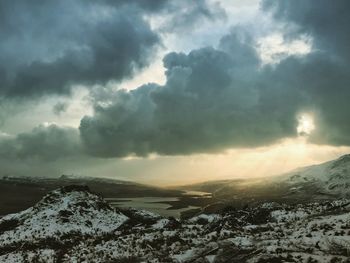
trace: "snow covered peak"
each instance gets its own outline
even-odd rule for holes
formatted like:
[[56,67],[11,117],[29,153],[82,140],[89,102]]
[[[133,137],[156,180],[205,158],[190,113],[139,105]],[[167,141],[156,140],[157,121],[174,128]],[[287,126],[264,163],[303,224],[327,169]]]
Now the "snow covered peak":
[[11,214],[0,219],[0,244],[10,246],[19,242],[40,242],[48,238],[59,239],[63,237],[83,235],[93,235],[111,232],[116,229],[128,219],[124,214],[117,212],[106,203],[103,198],[90,192],[87,186],[67,186],[51,192],[47,195],[33,207],[16,214]]
[[113,210],[108,205],[103,199],[103,198],[91,193],[90,189],[86,186],[78,185],[74,185],[70,186],[66,186],[53,191],[48,194],[32,208],[38,210],[59,208],[62,209],[73,210],[76,208],[81,210],[82,209],[109,210]]

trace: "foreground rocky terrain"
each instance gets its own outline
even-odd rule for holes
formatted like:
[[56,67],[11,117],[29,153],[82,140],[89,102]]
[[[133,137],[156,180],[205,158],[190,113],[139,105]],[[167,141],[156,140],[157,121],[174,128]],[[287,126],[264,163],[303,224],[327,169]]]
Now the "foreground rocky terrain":
[[350,200],[342,199],[313,203],[288,205],[269,202],[237,210],[231,207],[227,207],[216,214],[200,214],[187,220],[179,221],[172,218],[164,218],[148,212],[129,209],[121,210],[111,208],[101,197],[90,192],[89,188],[82,186],[66,186],[48,194],[34,206],[20,213],[8,215],[0,219],[0,262],[165,262],[309,262],[350,262]]

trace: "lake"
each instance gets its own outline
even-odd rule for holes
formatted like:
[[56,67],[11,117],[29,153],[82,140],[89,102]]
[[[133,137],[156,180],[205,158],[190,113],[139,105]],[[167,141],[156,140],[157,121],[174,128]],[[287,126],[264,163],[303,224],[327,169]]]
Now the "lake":
[[[180,218],[181,213],[189,210],[201,208],[198,206],[188,206],[184,208],[176,209],[168,209],[173,206],[165,202],[170,202],[179,201],[179,197],[136,197],[134,198],[106,198],[106,200],[112,207],[116,207],[127,208],[129,207],[137,209],[143,209],[148,211],[153,212],[162,216]],[[207,193],[201,192],[188,191],[183,194],[184,196],[189,195],[193,196],[195,198],[206,198],[211,194]]]

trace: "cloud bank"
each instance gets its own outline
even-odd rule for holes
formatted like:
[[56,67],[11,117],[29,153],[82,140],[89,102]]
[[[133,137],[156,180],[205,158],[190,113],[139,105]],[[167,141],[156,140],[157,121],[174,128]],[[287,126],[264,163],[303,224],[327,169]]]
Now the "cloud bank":
[[25,133],[21,133],[15,136],[3,136],[0,141],[0,159],[5,160],[28,160],[53,161],[62,158],[76,156],[82,154],[79,134],[76,129],[65,127],[60,127],[54,124],[46,126],[42,125],[35,128],[30,132]]
[[[111,81],[120,81],[131,76],[139,69],[148,65],[156,47],[160,45],[159,33],[152,30],[145,16],[157,13],[165,14],[176,13],[185,13],[184,1],[179,1],[177,5],[169,1],[111,1],[107,0],[97,1],[70,0],[56,1],[36,1],[16,0],[12,1],[0,1],[0,36],[2,40],[0,44],[0,97],[36,97],[53,94],[65,95],[70,94],[73,85],[84,85],[89,86],[97,84],[103,85]],[[215,17],[209,10],[205,1],[197,1],[192,5],[190,18],[195,20],[204,13],[207,17]]]
[[348,120],[350,109],[349,99],[350,95],[349,83],[350,79],[350,54],[349,50],[350,42],[350,27],[349,29],[350,18],[344,10],[350,9],[350,2],[345,0],[330,2],[325,0],[317,1],[308,0],[304,1],[299,0],[287,2],[266,0],[262,3],[265,10],[273,12],[275,18],[282,23],[287,23],[286,38],[293,38],[293,36],[300,34],[305,34],[312,37],[315,51],[305,57],[297,59],[295,58],[286,59],[277,67],[275,75],[290,89],[296,89],[300,95],[308,98],[305,108],[307,107],[314,111],[317,125],[317,129],[311,140],[316,143],[320,143],[338,145],[350,145],[350,124]]
[[86,116],[82,119],[80,129],[81,136],[88,151],[93,155],[105,157],[120,157],[135,154],[139,156],[145,156],[151,153],[165,154],[169,155],[219,151],[228,147],[250,147],[262,145],[273,142],[278,138],[293,135],[295,126],[295,108],[283,107],[277,112],[275,107],[281,106],[278,99],[286,94],[277,94],[265,96],[264,93],[273,91],[257,86],[260,76],[259,68],[260,62],[249,35],[237,29],[221,40],[221,49],[207,48],[192,51],[188,55],[180,53],[170,53],[164,59],[167,80],[164,86],[150,84],[129,92],[121,90],[114,95],[113,99],[104,106],[97,103],[95,107],[95,115],[90,117]]
[[297,116],[304,111],[313,111],[317,124],[317,130],[309,140],[323,144],[349,145],[350,126],[348,120],[350,91],[348,87],[349,79],[349,56],[348,52],[349,40],[348,15],[342,11],[349,5],[347,1],[340,1],[332,4],[327,1],[320,1],[316,7],[314,1],[297,1],[293,2],[277,1],[263,1],[262,6],[265,11],[273,13],[274,18],[281,23],[285,23],[285,40],[290,41],[305,34],[313,40],[313,51],[305,56],[289,56],[276,65],[262,67],[254,45],[255,38],[241,28],[234,28],[230,34],[222,38],[218,48],[205,48],[194,50],[188,54],[170,53],[164,59],[167,80],[165,86],[151,85],[143,86],[131,92],[119,91],[107,106],[95,105],[95,116],[84,117],[81,122],[80,131],[84,144],[91,154],[104,157],[120,157],[130,155],[147,156],[150,152],[169,155],[219,151],[234,147],[252,147],[269,144],[285,137],[296,136]]
[[159,42],[157,34],[151,30],[148,24],[142,17],[142,13],[135,8],[121,7],[116,7],[107,1],[30,1],[17,0],[9,2],[3,0],[0,5],[0,36],[2,40],[0,46],[0,79],[2,84],[0,88],[0,95],[12,97],[26,97],[50,94],[69,94],[71,86],[75,84],[91,85],[96,84],[104,84],[111,80],[120,80],[131,75],[135,69],[146,65],[151,51]]
[[[199,48],[186,54],[173,52],[166,55],[163,60],[166,71],[166,81],[164,85],[149,83],[130,91],[98,89],[92,95],[94,114],[81,119],[79,130],[66,130],[56,126],[47,128],[41,127],[31,132],[3,141],[0,156],[10,155],[19,158],[26,158],[31,155],[50,159],[77,154],[86,154],[102,158],[123,157],[134,155],[143,157],[153,153],[164,155],[185,155],[199,153],[218,152],[237,147],[254,147],[272,144],[283,138],[297,136],[297,118],[301,112],[312,112],[317,127],[308,140],[318,144],[350,145],[349,100],[350,96],[349,81],[350,38],[349,17],[344,10],[348,10],[350,3],[345,0],[330,2],[326,0],[315,1],[311,0],[280,1],[264,0],[261,5],[263,11],[273,16],[274,21],[283,29],[284,40],[288,42],[306,36],[312,40],[312,51],[304,55],[291,55],[272,65],[264,65],[257,52],[257,37],[244,25],[237,26],[221,39],[218,46]],[[187,17],[181,25],[172,20],[162,30],[176,30],[193,24],[193,19],[205,17],[211,19],[220,14],[220,9],[213,10],[202,0],[184,10],[185,3],[178,4],[168,1],[86,1],[69,1],[34,3],[19,1],[0,3],[0,36],[7,41],[0,43],[0,97],[29,97],[53,94],[68,94],[73,84],[105,84],[110,81],[120,81],[131,76],[135,70],[146,66],[152,58],[152,51],[161,44],[160,33],[152,29],[145,17],[153,14],[173,16],[179,9]],[[19,53],[14,54],[13,44]],[[30,4],[30,12],[25,12]],[[45,147],[54,153],[46,152]]]

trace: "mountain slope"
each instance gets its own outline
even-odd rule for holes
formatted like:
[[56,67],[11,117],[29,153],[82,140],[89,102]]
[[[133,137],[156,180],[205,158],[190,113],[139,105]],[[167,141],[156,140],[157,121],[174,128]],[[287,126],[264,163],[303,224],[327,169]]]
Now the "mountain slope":
[[345,155],[335,160],[320,164],[296,169],[290,172],[277,176],[263,178],[245,179],[241,179],[218,181],[212,181],[180,187],[178,189],[186,190],[207,191],[212,193],[215,198],[248,203],[259,201],[273,201],[282,199],[286,201],[299,202],[302,200],[308,201],[322,199],[346,198],[350,197],[350,155]]
[[350,196],[350,155],[345,155],[335,160],[320,164],[297,169],[281,176],[279,178],[282,182],[286,183],[292,187],[294,187],[290,189],[293,190],[297,193],[302,191],[305,185],[311,185],[321,194],[347,197]]
[[2,245],[11,245],[13,241],[18,242],[51,237],[55,236],[61,237],[71,232],[75,232],[81,234],[95,234],[109,232],[115,229],[123,223],[128,218],[124,215],[116,212],[107,205],[102,198],[89,192],[87,187],[80,186],[64,187],[54,191],[47,195],[34,206],[18,214],[12,214],[2,218],[0,222],[12,222],[13,226],[16,225],[15,229],[9,229],[1,236],[0,241]]

